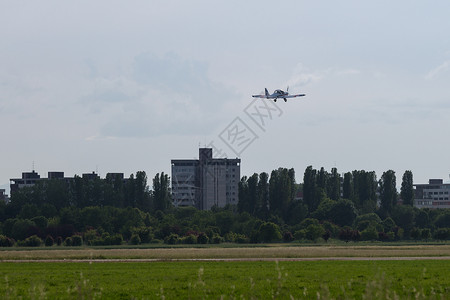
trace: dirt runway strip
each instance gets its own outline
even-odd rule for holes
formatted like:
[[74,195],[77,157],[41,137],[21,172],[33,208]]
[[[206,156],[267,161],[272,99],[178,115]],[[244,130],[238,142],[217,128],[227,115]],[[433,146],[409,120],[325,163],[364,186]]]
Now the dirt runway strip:
[[219,247],[197,248],[149,248],[145,249],[127,248],[105,249],[93,248],[47,249],[43,248],[35,249],[0,249],[0,262],[130,262],[193,261],[305,261],[332,260],[415,260],[419,259],[436,260],[450,260],[450,245],[412,245],[390,246],[381,245],[367,246],[350,245],[346,246],[286,246],[280,245],[261,247]]
[[216,258],[194,259],[61,259],[27,260],[4,260],[0,261],[0,265],[2,263],[134,263],[171,262],[228,262],[271,261],[395,261],[403,260],[407,261],[418,260],[450,260],[450,256],[441,256],[439,257],[329,257],[307,258]]

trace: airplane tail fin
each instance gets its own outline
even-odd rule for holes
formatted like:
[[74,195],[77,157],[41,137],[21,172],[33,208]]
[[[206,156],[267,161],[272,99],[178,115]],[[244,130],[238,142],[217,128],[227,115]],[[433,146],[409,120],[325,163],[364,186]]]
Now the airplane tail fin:
[[269,93],[266,87],[265,90],[265,95],[268,96],[269,96]]

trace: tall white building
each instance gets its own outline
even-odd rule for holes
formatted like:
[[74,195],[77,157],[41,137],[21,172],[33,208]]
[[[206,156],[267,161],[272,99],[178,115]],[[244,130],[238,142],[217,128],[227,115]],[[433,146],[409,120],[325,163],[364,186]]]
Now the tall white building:
[[429,184],[414,184],[415,189],[415,193],[414,206],[421,208],[450,208],[450,183],[443,183],[443,179],[429,179]]
[[203,210],[210,210],[213,206],[222,207],[228,204],[234,205],[238,203],[238,185],[240,178],[240,159],[212,158],[212,148],[199,148],[199,160],[172,160],[172,194],[173,204],[178,207],[181,206],[194,206]]

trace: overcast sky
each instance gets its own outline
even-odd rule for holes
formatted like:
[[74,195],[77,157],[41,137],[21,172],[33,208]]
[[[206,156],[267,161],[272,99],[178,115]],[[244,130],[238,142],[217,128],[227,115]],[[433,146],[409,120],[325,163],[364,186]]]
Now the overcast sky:
[[[443,178],[448,182],[450,141],[448,131],[450,127],[450,1],[285,1],[190,1],[0,1],[0,188],[8,187],[10,180],[33,168],[45,178],[48,171],[64,171],[66,176],[97,171],[103,177],[109,172],[123,172],[127,176],[140,170],[146,171],[149,179],[159,172],[170,173],[170,159],[198,158],[198,146],[213,145],[231,158],[238,156],[242,159],[241,174],[246,176],[280,167],[295,168],[298,182],[302,181],[305,168],[310,164],[316,169],[337,167],[340,173],[355,170],[376,171],[378,178],[388,169],[395,170],[398,180],[406,170],[413,170],[415,183],[425,183],[430,178]],[[289,85],[290,93],[305,93],[306,97],[276,102],[253,101],[252,95],[265,90],[284,89]]]

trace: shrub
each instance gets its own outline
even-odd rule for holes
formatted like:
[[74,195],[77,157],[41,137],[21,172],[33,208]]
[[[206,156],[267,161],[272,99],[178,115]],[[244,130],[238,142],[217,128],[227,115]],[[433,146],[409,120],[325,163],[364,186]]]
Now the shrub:
[[72,246],[82,246],[83,242],[83,240],[81,236],[79,235],[73,235],[72,238]]
[[123,241],[123,237],[120,233],[116,233],[118,234],[109,235],[104,239],[105,245],[121,245]]
[[450,228],[438,228],[435,232],[434,234],[434,238],[440,240],[446,240],[450,239]]
[[45,239],[45,246],[49,246],[47,247],[53,246],[54,242],[54,240],[52,236],[48,235],[47,236]]
[[20,244],[20,246],[34,247],[38,247],[43,243],[42,239],[41,239],[36,235],[34,235],[27,238],[23,241]]
[[431,230],[429,228],[425,228],[421,230],[421,237],[423,240],[427,240],[431,238]]
[[221,243],[224,241],[224,238],[220,236],[220,235],[216,233],[216,234],[213,235],[212,239],[212,243],[216,244],[220,244]]
[[67,237],[64,241],[64,246],[72,246],[73,242],[72,243],[72,239],[71,237]]
[[141,243],[150,243],[154,236],[152,233],[151,227],[141,226],[142,227],[137,227],[131,228],[131,234],[138,234],[141,241]]
[[280,229],[278,225],[272,222],[265,222],[260,226],[259,231],[259,233],[260,237],[263,242],[271,242],[275,240],[280,240],[281,236]]
[[12,227],[11,232],[11,237],[17,240],[24,240],[31,235],[29,233],[33,227],[36,227],[36,224],[30,220],[26,219],[18,219],[14,224]]
[[237,234],[233,232],[229,232],[225,234],[224,238],[226,242],[236,242],[236,238]]
[[0,235],[0,247],[12,247],[14,244],[14,240],[3,235]]
[[185,244],[196,244],[197,242],[197,236],[193,234],[190,234],[188,235],[184,237],[183,237],[181,242]]
[[387,234],[384,232],[379,232],[378,235],[378,239],[381,241],[385,241],[389,240],[389,238],[388,234]]
[[197,243],[202,244],[207,244],[209,240],[209,238],[205,233],[202,232],[198,235],[197,239]]
[[326,230],[324,234],[323,233],[322,237],[325,241],[326,243],[331,236],[331,234],[330,230]]
[[395,233],[391,231],[387,233],[388,239],[392,241],[393,240],[395,239]]
[[171,234],[164,239],[164,243],[174,245],[172,244],[177,244],[179,241],[179,236],[177,234],[173,233]]
[[94,241],[99,239],[99,237],[96,230],[92,229],[85,231],[84,234],[84,242],[88,245],[93,245]]
[[325,231],[321,225],[310,224],[306,229],[306,238],[310,240],[315,241],[322,236],[325,232]]
[[410,237],[415,240],[419,240],[421,231],[416,227],[414,227],[410,232]]
[[304,229],[300,229],[302,230],[295,231],[294,236],[295,239],[298,240],[302,240],[306,238],[306,230]]
[[237,243],[243,244],[244,243],[249,243],[249,238],[242,234],[236,234],[235,241]]
[[352,228],[348,226],[346,226],[342,228],[338,235],[339,239],[348,242],[351,240],[353,241],[357,241],[361,239],[361,233],[357,230],[352,230]]
[[286,242],[292,242],[294,239],[294,237],[290,231],[285,231],[283,234],[283,241]]
[[137,245],[141,244],[141,240],[139,235],[135,233],[133,233],[129,241],[129,244],[133,245]]
[[378,239],[378,234],[377,230],[373,227],[372,226],[367,228],[361,232],[361,238],[363,241],[376,240]]

